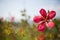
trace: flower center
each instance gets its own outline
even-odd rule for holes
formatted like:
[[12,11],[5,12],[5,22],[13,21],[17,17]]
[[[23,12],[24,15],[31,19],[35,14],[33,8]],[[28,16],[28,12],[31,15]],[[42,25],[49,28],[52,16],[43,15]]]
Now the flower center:
[[48,22],[50,21],[46,18],[48,18],[47,15],[45,19],[43,16],[43,20],[44,22]]

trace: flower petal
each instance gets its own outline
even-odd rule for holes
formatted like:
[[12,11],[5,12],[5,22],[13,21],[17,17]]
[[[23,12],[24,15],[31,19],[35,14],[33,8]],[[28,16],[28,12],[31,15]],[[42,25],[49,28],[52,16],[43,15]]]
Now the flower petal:
[[55,17],[56,16],[56,12],[55,11],[51,11],[50,13],[49,11],[48,18],[49,19],[51,19]]
[[45,23],[41,23],[43,24],[39,24],[38,27],[38,31],[44,32],[46,28],[46,27]]
[[53,22],[49,22],[45,25],[49,28],[53,28],[55,25],[55,23]]
[[35,16],[33,20],[33,21],[37,23],[43,20],[44,19],[40,16]]
[[45,8],[44,10],[43,8],[39,11],[41,15],[45,18],[46,18],[47,14],[45,10]]

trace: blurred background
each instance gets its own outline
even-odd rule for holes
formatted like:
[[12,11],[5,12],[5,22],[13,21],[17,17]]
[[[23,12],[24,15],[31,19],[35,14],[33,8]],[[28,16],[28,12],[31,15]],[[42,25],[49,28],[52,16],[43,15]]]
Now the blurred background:
[[[0,40],[40,40],[40,38],[42,38],[45,40],[60,40],[60,0],[0,0]],[[38,32],[37,28],[37,24],[33,22],[33,17],[37,15],[41,15],[39,13],[39,11],[42,7],[43,8],[47,11],[50,10],[55,10],[56,11],[56,15],[53,21],[54,21],[56,25],[55,26],[55,27],[51,29],[52,30],[46,29],[46,31],[44,33],[40,32]],[[40,35],[44,35],[41,37],[40,36]]]

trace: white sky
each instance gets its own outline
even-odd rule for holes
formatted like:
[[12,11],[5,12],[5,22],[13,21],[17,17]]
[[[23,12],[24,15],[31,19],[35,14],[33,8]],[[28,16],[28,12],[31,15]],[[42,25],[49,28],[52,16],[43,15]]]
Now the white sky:
[[18,20],[22,18],[20,11],[24,9],[25,8],[27,12],[25,13],[30,16],[31,16],[31,21],[35,15],[39,15],[39,10],[42,8],[46,9],[46,11],[49,10],[55,10],[57,13],[56,17],[60,17],[60,11],[59,13],[60,9],[60,1],[58,0],[0,0],[0,17],[3,17],[7,19],[7,17],[10,18],[8,17],[14,16],[16,20]]

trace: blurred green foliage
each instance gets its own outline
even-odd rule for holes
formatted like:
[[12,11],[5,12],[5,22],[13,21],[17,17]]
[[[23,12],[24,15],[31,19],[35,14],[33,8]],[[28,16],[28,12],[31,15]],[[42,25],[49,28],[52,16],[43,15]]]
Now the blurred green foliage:
[[[50,29],[52,30],[47,29],[44,33],[40,32],[37,31],[37,26],[34,22],[32,26],[25,20],[23,19],[21,19],[21,22],[16,24],[14,21],[14,23],[6,21],[1,21],[0,24],[0,40],[38,40],[39,35],[44,34],[45,36],[45,40],[59,40],[60,38],[60,25],[59,20],[55,20],[57,19],[53,20],[56,24],[54,28]],[[18,26],[14,26],[18,24],[19,24]]]

